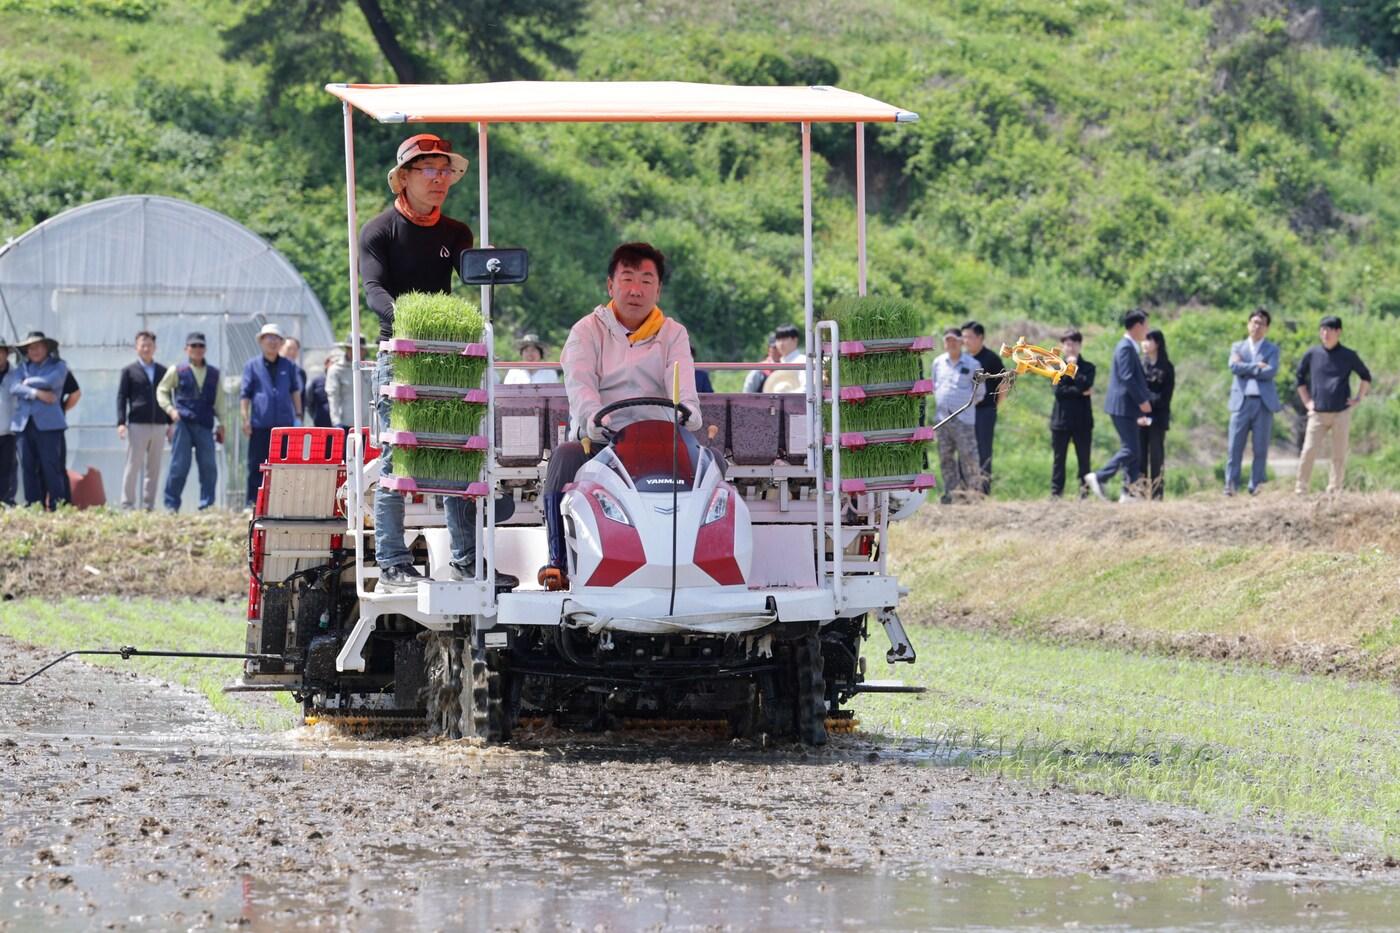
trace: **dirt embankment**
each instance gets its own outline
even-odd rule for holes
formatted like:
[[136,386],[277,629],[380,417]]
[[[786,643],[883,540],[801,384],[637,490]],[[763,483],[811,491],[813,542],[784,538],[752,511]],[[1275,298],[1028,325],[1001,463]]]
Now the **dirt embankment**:
[[[1151,504],[1056,501],[987,502],[968,507],[927,508],[896,532],[895,568],[914,588],[905,621],[1072,641],[1088,641],[1120,648],[1220,660],[1244,660],[1316,673],[1389,680],[1400,679],[1400,494],[1359,494],[1300,498],[1278,491],[1257,498],[1208,496]],[[925,550],[908,553],[915,541]]]
[[0,600],[106,596],[230,599],[247,591],[245,563],[247,520],[242,514],[214,511],[185,515],[115,511],[103,509],[46,513],[31,509],[0,509]]

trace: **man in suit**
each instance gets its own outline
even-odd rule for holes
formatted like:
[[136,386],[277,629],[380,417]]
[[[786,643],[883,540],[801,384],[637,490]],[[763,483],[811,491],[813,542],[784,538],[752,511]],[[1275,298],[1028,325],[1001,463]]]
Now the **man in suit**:
[[1096,370],[1094,365],[1081,357],[1082,335],[1078,330],[1069,330],[1061,336],[1061,353],[1064,360],[1076,364],[1077,370],[1073,377],[1062,378],[1054,387],[1054,400],[1050,421],[1053,458],[1051,484],[1051,495],[1057,498],[1063,494],[1066,474],[1065,469],[1068,447],[1073,442],[1077,461],[1076,476],[1083,476],[1089,473],[1093,426],[1092,391]]
[[128,443],[124,467],[121,506],[124,510],[136,507],[138,480],[142,480],[141,505],[148,511],[154,509],[164,445],[168,432],[169,419],[157,403],[156,389],[166,372],[166,367],[155,361],[156,337],[151,331],[141,330],[135,337],[136,360],[121,371],[117,396],[117,429],[119,437]]
[[1273,414],[1282,408],[1275,384],[1280,358],[1279,346],[1266,338],[1272,317],[1267,309],[1259,307],[1248,317],[1248,338],[1235,342],[1230,351],[1229,367],[1233,377],[1229,401],[1230,418],[1228,431],[1229,455],[1225,479],[1225,495],[1232,496],[1238,490],[1246,441],[1252,439],[1252,465],[1248,491],[1254,496],[1265,481],[1268,450],[1271,437]]
[[1147,331],[1147,312],[1135,308],[1124,315],[1122,321],[1125,331],[1114,351],[1104,409],[1111,419],[1120,439],[1120,449],[1101,469],[1083,475],[1083,481],[1090,491],[1100,498],[1106,498],[1101,487],[1122,469],[1124,478],[1120,501],[1127,502],[1137,499],[1131,488],[1141,475],[1142,445],[1139,429],[1151,411],[1151,398],[1138,350]]

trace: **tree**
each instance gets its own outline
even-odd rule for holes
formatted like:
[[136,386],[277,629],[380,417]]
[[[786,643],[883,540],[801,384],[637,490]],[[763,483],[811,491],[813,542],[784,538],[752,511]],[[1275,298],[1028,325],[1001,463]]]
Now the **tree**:
[[[584,13],[584,0],[535,0],[527,5],[510,0],[355,0],[353,6],[363,17],[379,53],[401,84],[472,78],[488,80],[539,79],[544,62],[569,66],[574,58],[567,42],[576,34]],[[375,66],[344,31],[347,0],[256,0],[236,22],[222,32],[228,57],[262,63],[269,67],[269,97],[277,98],[287,86],[322,82],[335,75],[367,79]]]

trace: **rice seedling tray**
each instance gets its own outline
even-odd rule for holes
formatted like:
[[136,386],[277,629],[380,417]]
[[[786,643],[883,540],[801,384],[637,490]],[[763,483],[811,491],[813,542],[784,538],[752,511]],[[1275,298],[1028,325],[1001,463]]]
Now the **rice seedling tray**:
[[[933,382],[929,379],[920,379],[912,381],[843,386],[839,390],[840,401],[844,403],[851,402],[860,402],[872,398],[896,396],[926,396],[933,393]],[[829,387],[823,390],[823,399],[830,401],[833,393]]]
[[[930,334],[912,337],[872,339],[868,340],[842,340],[836,345],[835,352],[842,357],[855,357],[878,353],[901,352],[923,353],[932,351],[935,347],[934,339]],[[824,343],[821,351],[828,356],[834,351],[831,343]]]
[[478,435],[464,435],[408,431],[392,429],[380,432],[380,440],[395,447],[428,447],[470,451],[484,451],[488,445],[486,437]]
[[391,383],[380,387],[380,394],[396,401],[412,401],[422,399],[449,400],[459,400],[465,403],[483,405],[487,404],[487,392],[483,389],[465,389],[457,387],[413,385],[398,383]]
[[489,494],[489,486],[485,482],[477,481],[466,483],[451,481],[410,477],[390,474],[381,476],[379,481],[382,488],[396,492],[467,497],[475,498],[484,497]]
[[[932,474],[918,473],[892,476],[841,479],[840,492],[848,494],[857,494],[873,492],[907,490],[922,491],[934,488],[937,481]],[[829,479],[825,485],[829,493],[831,486]]]
[[484,343],[466,343],[449,341],[427,340],[399,337],[380,341],[379,348],[384,351],[404,355],[425,353],[446,354],[486,358],[489,350]]
[[[934,440],[934,431],[931,425],[911,428],[903,428],[858,432],[842,432],[839,438],[841,449],[861,449],[871,445],[922,443]],[[832,446],[833,438],[832,434],[826,434],[823,442],[828,448]]]

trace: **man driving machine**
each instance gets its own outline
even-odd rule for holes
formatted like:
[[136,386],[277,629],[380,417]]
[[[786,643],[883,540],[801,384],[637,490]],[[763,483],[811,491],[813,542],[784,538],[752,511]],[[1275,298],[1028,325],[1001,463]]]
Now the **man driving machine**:
[[702,422],[688,334],[684,326],[665,316],[657,304],[665,277],[665,256],[651,244],[637,242],[618,245],[608,263],[606,286],[610,301],[597,307],[573,326],[560,357],[570,409],[570,435],[581,439],[556,446],[550,460],[541,503],[548,537],[548,563],[539,572],[539,584],[549,591],[568,587],[561,503],[564,486],[573,481],[580,467],[604,446],[610,434],[635,421],[659,417],[671,420],[676,416],[669,408],[628,408],[596,420],[595,415],[606,406],[619,401],[641,398],[671,398],[675,368],[679,363],[680,401],[690,414],[683,426],[697,432]]

